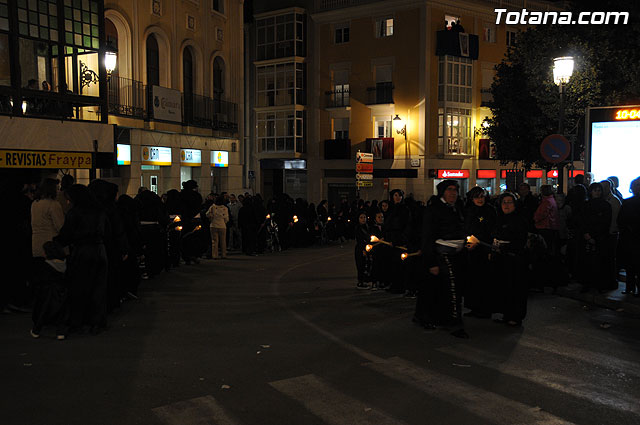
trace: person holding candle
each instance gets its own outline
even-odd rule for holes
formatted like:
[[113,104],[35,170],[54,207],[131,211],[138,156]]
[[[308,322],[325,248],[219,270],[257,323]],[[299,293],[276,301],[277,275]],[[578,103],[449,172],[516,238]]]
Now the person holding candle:
[[498,310],[503,313],[503,318],[499,321],[515,327],[520,326],[527,314],[527,285],[523,278],[526,269],[525,250],[527,239],[528,220],[521,215],[516,203],[516,196],[506,191],[498,199],[499,206],[496,223],[492,232],[494,249],[491,255],[491,268],[495,282],[499,282]]
[[437,195],[431,199],[425,211],[422,226],[422,257],[424,266],[428,272],[428,277],[418,290],[415,314],[412,320],[428,329],[434,329],[438,326],[450,327],[456,329],[450,334],[460,338],[469,338],[463,327],[461,308],[461,285],[464,279],[462,272],[465,260],[464,248],[466,237],[462,204],[458,197],[459,184],[454,180],[444,180],[437,185]]
[[[468,251],[468,259],[469,269],[474,276],[469,281],[469,286],[465,288],[464,303],[465,307],[472,310],[464,316],[480,318],[490,318],[492,311],[492,302],[494,295],[493,282],[487,267],[487,263],[490,250],[486,245],[479,245]],[[482,187],[476,186],[467,193],[467,204],[465,210],[465,232],[469,235],[474,235],[478,240],[488,244],[492,242],[491,234],[496,221],[496,212],[492,205],[486,203],[486,192]]]

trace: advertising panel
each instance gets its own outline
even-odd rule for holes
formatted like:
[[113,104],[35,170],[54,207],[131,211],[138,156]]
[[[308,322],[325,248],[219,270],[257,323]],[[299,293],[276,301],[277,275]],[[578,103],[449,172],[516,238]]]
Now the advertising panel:
[[182,166],[187,166],[196,167],[201,166],[201,151],[196,149],[181,149],[180,157],[180,161]]
[[0,168],[27,168],[31,169],[50,168],[88,169],[92,168],[92,153],[62,152],[40,151],[26,151],[0,150]]
[[460,170],[438,170],[438,175],[436,176],[440,179],[450,179],[469,178],[469,174],[470,174],[468,169],[464,169]]
[[141,165],[171,166],[172,161],[171,152],[171,148],[166,147],[142,146],[142,158]]
[[181,93],[180,91],[158,86],[152,86],[153,101],[152,99],[153,107],[153,117],[156,119],[178,122],[182,122],[182,104]]
[[588,112],[588,159],[589,163],[587,167],[595,176],[595,181],[604,180],[611,176],[616,176],[619,180],[619,190],[624,198],[630,198],[632,194],[629,189],[631,181],[638,177],[638,171],[637,159],[640,152],[640,106],[620,106],[617,107],[590,108]]
[[229,163],[228,158],[228,151],[211,151],[211,166],[214,167],[228,167]]
[[131,165],[131,146],[126,144],[116,144],[117,160],[117,165]]

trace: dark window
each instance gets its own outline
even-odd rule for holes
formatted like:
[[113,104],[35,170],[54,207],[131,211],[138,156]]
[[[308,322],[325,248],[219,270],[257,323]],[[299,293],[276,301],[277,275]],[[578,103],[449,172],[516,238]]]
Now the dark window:
[[216,57],[213,64],[213,92],[214,98],[220,99],[223,97],[225,84],[225,68],[223,59],[220,57]]
[[190,47],[185,47],[183,54],[183,79],[184,101],[184,108],[185,120],[188,124],[190,122],[193,114],[193,85],[194,80],[193,75],[193,59]]
[[148,37],[146,46],[147,64],[147,85],[159,85],[160,81],[159,58],[159,51],[157,41],[154,35],[152,34]]
[[213,9],[221,13],[224,13],[224,0],[213,0]]

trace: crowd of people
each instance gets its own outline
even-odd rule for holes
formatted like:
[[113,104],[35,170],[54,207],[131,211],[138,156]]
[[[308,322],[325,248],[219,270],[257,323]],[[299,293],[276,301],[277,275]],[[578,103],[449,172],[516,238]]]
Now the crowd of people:
[[139,283],[176,266],[199,263],[201,259],[225,259],[229,251],[250,256],[291,248],[354,239],[358,289],[384,290],[417,299],[414,321],[427,328],[451,327],[455,336],[468,337],[462,325],[462,306],[471,310],[467,315],[489,319],[493,313],[502,313],[502,322],[519,327],[526,315],[528,292],[549,286],[554,289],[573,278],[583,284],[583,290],[607,291],[616,288],[619,269],[626,269],[626,293],[638,296],[639,251],[633,241],[640,236],[640,178],[631,183],[634,196],[621,202],[615,178],[592,184],[579,175],[567,196],[553,193],[551,186],[542,186],[540,196],[535,196],[525,182],[518,187],[518,195],[507,192],[492,198],[479,186],[470,190],[463,201],[456,180],[446,180],[437,185],[437,193],[425,204],[395,189],[387,201],[344,200],[336,206],[324,200],[317,205],[281,194],[265,203],[260,195],[211,193],[203,199],[194,180],[183,182],[181,191],[171,190],[161,196],[141,186],[136,196],[120,195],[118,185],[98,179],[87,185],[74,184],[73,177],[65,175],[61,180],[46,178],[38,185],[4,184],[2,198],[15,207],[2,212],[10,244],[2,244],[1,266],[21,272],[9,274],[0,291],[0,306],[4,312],[31,311],[33,319],[32,337],[39,337],[45,325],[55,325],[57,339],[65,339],[69,333],[99,333],[106,327],[108,314],[118,308],[125,299],[137,299]]
[[572,279],[582,284],[582,291],[607,292],[618,288],[618,276],[623,268],[626,272],[626,289],[622,293],[638,297],[638,274],[640,270],[640,250],[635,242],[640,235],[640,178],[633,181],[630,189],[634,196],[623,200],[617,189],[617,180],[614,176],[604,181],[591,183],[589,174],[578,176],[568,194],[556,194],[550,185],[541,186],[539,196],[534,195],[526,181],[520,184],[516,193],[506,192],[491,198],[482,187],[474,187],[462,198],[456,180],[444,180],[437,185],[437,193],[424,205],[398,190],[391,191],[389,201],[362,205],[357,214],[355,257],[358,278],[357,287],[361,289],[383,289],[417,299],[414,322],[429,329],[440,327],[451,329],[454,336],[468,338],[463,326],[462,306],[470,310],[465,316],[488,319],[495,313],[503,315],[497,321],[513,327],[521,326],[527,314],[527,299],[530,291],[540,292],[549,286],[555,294],[557,288],[568,284]]

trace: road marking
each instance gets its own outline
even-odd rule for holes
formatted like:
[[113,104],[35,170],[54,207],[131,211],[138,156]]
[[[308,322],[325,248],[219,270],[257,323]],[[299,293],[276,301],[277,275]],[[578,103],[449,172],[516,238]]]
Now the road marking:
[[571,423],[551,414],[478,387],[471,385],[452,377],[420,367],[406,360],[397,357],[393,357],[387,360],[380,362],[365,363],[366,366],[390,378],[414,387],[430,396],[447,401],[493,423],[509,425],[513,424],[532,425],[565,425]]
[[543,339],[532,336],[528,336],[518,340],[518,345],[524,347],[537,349],[592,364],[609,369],[640,377],[640,364],[606,355],[566,345],[561,345],[548,340]]
[[170,404],[165,406],[152,409],[155,415],[167,425],[238,425],[241,423],[225,412],[224,408],[211,396],[205,396]]
[[[466,361],[496,370],[501,373],[513,376],[580,398],[585,399],[591,402],[638,414],[640,409],[637,399],[620,392],[605,387],[606,383],[600,380],[597,385],[590,384],[574,378],[539,369],[532,369],[508,363],[505,359],[495,355],[470,346],[465,346],[464,348],[446,347],[438,348],[437,351],[457,357]],[[516,362],[511,358],[508,362]]]
[[327,423],[333,425],[367,425],[371,424],[382,425],[405,425],[405,423],[397,420],[335,389],[313,374],[273,382],[269,384],[277,390],[301,403],[304,407]]

